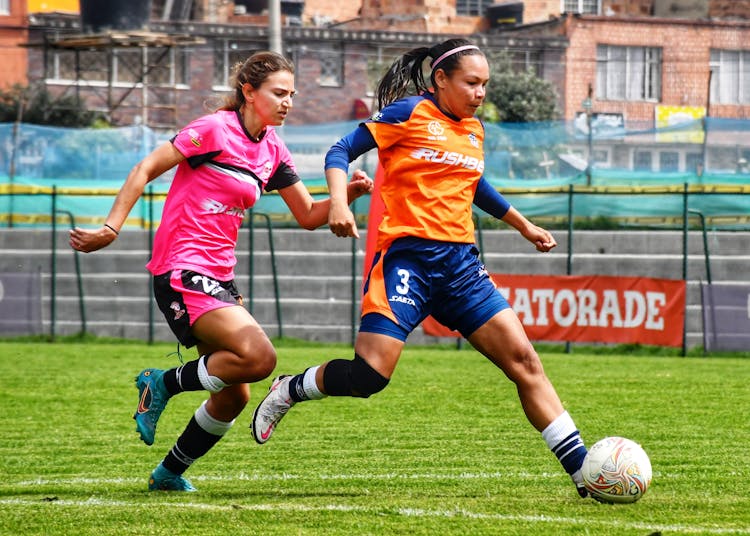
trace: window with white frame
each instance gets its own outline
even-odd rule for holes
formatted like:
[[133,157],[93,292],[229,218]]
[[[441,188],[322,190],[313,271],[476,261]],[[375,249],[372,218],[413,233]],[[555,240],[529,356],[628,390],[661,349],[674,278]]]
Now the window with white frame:
[[659,151],[659,170],[663,172],[675,172],[679,171],[679,167],[680,153],[676,151]]
[[600,14],[600,0],[562,0],[561,11],[563,13],[595,14]]
[[712,49],[710,53],[710,68],[712,72],[710,92],[710,99],[712,103],[727,104],[750,104],[750,50],[736,50]]
[[661,97],[662,49],[657,47],[641,47],[602,45],[597,45],[596,97],[601,100],[648,101],[659,101]]
[[703,166],[704,159],[702,153],[687,153],[685,156],[685,171],[696,171],[698,168]]
[[344,82],[344,73],[343,69],[344,61],[341,47],[336,45],[331,45],[319,51],[320,69],[319,85],[326,87],[341,87]]
[[0,0],[0,15],[9,15],[10,13],[10,0]]
[[633,169],[637,171],[652,171],[652,164],[653,156],[651,151],[636,150],[633,154]]
[[225,89],[231,86],[232,80],[233,70],[236,64],[243,62],[254,52],[258,51],[256,43],[244,43],[231,40],[216,40],[214,44],[214,65],[213,86],[221,89]]
[[[113,51],[112,62],[112,83],[117,84],[132,84],[142,82],[143,66],[148,65],[147,79],[150,84],[163,86],[186,85],[188,81],[187,54],[184,49],[168,48],[137,47],[117,49]],[[61,81],[100,82],[107,83],[110,70],[108,52],[104,50],[48,50],[45,78],[51,81]]]

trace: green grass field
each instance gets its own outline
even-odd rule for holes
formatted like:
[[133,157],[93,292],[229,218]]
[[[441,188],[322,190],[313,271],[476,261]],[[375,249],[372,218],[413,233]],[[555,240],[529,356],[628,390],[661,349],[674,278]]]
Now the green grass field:
[[[161,419],[155,444],[149,448],[138,440],[131,417],[138,400],[132,379],[142,367],[175,367],[174,346],[106,343],[0,343],[0,535],[122,535],[166,534],[170,535],[267,534],[279,535],[450,534],[555,535],[750,534],[750,418],[750,359],[725,357],[717,358],[574,354],[543,354],[545,368],[589,445],[607,435],[623,435],[641,443],[651,457],[655,477],[644,499],[633,505],[605,505],[580,498],[539,435],[525,420],[511,382],[471,349],[407,348],[389,388],[369,400],[335,399],[300,404],[291,411],[267,445],[255,445],[248,427],[252,412],[271,380],[255,385],[252,400],[229,434],[187,473],[199,493],[181,494],[146,491],[147,478],[181,431],[205,393],[185,393],[171,400]],[[278,372],[294,372],[332,357],[349,357],[351,350],[343,347],[281,345]]]

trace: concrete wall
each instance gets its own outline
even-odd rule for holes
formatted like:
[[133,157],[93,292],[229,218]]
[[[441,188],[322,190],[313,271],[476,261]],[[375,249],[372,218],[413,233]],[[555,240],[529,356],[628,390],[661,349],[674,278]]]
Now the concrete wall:
[[[349,343],[352,339],[352,314],[358,323],[359,293],[365,237],[357,241],[335,238],[329,231],[275,230],[274,235],[283,335],[313,341]],[[150,278],[143,267],[148,258],[148,237],[145,232],[125,230],[117,241],[107,249],[87,255],[79,254],[84,290],[87,331],[97,335],[149,340],[149,315],[153,314],[156,340],[175,341],[160,313],[152,304]],[[680,279],[682,275],[682,233],[673,231],[607,232],[577,231],[574,238],[573,274],[596,274]],[[555,253],[537,254],[515,231],[485,231],[483,235],[484,258],[489,271],[495,273],[564,274],[566,270],[567,237],[565,232],[556,232],[559,245]],[[267,236],[266,230],[256,229],[254,236],[254,275],[251,292],[249,272],[249,234],[243,230],[238,247],[237,285],[248,301],[252,298],[252,312],[271,337],[279,333]],[[24,272],[40,270],[42,274],[44,332],[50,331],[51,287],[50,230],[1,229],[0,237],[4,252],[0,257],[0,272]],[[750,257],[750,233],[711,232],[708,237],[713,281],[749,283],[750,277],[747,267]],[[74,334],[81,329],[77,284],[74,268],[74,253],[67,247],[67,231],[60,230],[57,239],[57,269],[56,334]],[[694,232],[689,235],[687,306],[688,346],[702,345],[702,327],[699,284],[706,276],[701,233]],[[412,343],[431,343],[439,341],[417,330],[408,340]]]

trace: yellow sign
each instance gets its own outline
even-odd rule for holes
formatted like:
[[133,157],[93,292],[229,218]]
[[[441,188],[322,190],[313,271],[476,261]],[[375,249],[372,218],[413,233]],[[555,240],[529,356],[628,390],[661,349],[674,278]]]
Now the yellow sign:
[[704,132],[702,120],[706,114],[705,108],[696,106],[655,106],[656,141],[663,143],[689,143],[702,144],[704,139]]
[[79,0],[28,0],[28,13],[35,13],[60,12],[69,12],[80,13]]

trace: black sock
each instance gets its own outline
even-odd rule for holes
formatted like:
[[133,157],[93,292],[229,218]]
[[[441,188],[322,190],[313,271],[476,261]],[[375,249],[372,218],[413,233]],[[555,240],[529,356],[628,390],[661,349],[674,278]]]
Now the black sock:
[[195,417],[193,416],[180,437],[162,462],[163,466],[173,473],[180,475],[184,473],[194,461],[207,453],[223,436],[215,435],[204,430],[197,422]]
[[206,389],[201,383],[198,374],[198,369],[199,359],[186,363],[182,366],[167,370],[162,377],[166,388],[170,395],[174,395],[184,391],[200,391]]
[[306,395],[303,385],[303,381],[305,373],[305,371],[292,377],[289,383],[289,395],[291,399],[295,402],[299,402],[310,399]]

